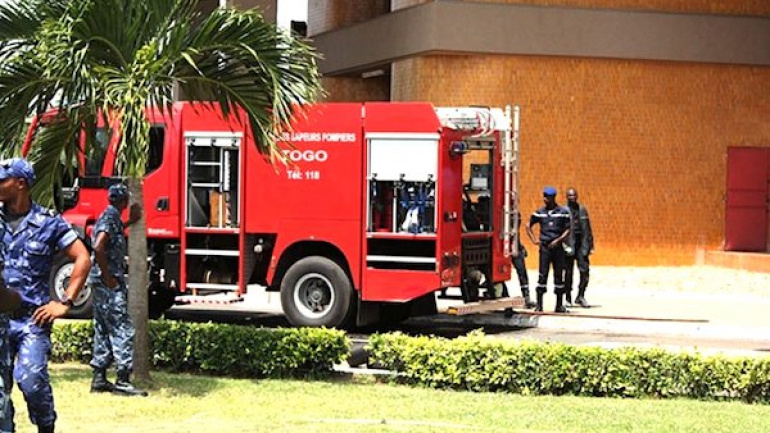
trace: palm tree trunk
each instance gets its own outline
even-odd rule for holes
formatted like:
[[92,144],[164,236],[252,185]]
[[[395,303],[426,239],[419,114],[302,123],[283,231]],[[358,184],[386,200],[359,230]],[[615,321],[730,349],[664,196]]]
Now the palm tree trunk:
[[[147,288],[149,284],[147,260],[146,222],[144,212],[141,218],[131,226],[128,245],[129,259],[129,313],[136,329],[134,349],[134,376],[141,380],[150,380],[150,355],[148,313],[148,293]],[[142,180],[133,178],[128,178],[128,185],[131,196],[131,204],[138,203],[143,206],[143,195]]]

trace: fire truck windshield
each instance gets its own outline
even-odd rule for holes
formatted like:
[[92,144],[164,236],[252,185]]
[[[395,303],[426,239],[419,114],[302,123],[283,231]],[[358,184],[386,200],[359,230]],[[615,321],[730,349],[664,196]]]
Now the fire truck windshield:
[[96,131],[94,144],[88,148],[88,153],[86,156],[85,169],[84,176],[100,176],[102,172],[103,167],[109,144],[109,132],[104,128],[98,128]]

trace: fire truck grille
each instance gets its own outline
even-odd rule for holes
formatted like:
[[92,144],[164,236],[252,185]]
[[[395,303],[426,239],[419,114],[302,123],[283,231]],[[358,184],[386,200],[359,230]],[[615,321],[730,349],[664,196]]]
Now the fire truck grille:
[[491,239],[487,238],[471,238],[469,239],[463,239],[462,249],[463,253],[463,264],[466,266],[473,266],[489,264],[491,259]]

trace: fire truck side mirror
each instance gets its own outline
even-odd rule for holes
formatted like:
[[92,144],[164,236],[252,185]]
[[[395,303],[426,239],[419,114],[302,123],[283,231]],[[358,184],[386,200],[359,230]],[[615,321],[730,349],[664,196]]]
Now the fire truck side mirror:
[[464,154],[469,151],[469,147],[467,143],[463,141],[453,141],[450,146],[450,154],[453,158]]
[[162,197],[160,198],[159,198],[156,204],[156,210],[159,211],[168,211],[169,209],[169,198],[167,197]]
[[62,187],[60,191],[61,191],[61,202],[58,204],[62,207],[58,211],[62,211],[74,208],[77,204],[79,196],[79,188],[77,184],[70,187]]

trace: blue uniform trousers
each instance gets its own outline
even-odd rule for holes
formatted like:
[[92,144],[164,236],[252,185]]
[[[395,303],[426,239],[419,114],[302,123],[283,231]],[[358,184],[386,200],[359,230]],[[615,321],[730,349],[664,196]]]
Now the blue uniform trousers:
[[10,404],[10,394],[13,382],[10,352],[9,333],[10,322],[7,315],[0,315],[0,433],[9,433],[14,431],[13,419],[13,415]]
[[133,371],[133,345],[135,330],[128,313],[127,290],[125,283],[121,282],[119,288],[111,289],[100,283],[91,284],[94,298],[93,303],[94,334],[93,345],[93,356],[90,363],[92,367],[99,369],[107,369],[114,359],[118,371],[124,370]]
[[[51,348],[50,331],[50,324],[43,327],[36,326],[30,317],[25,317],[17,320],[13,319],[10,322],[10,332],[9,336],[10,348],[10,353],[13,369],[13,377],[21,390],[26,401],[30,419],[33,424],[40,426],[52,425],[56,419],[53,396],[47,365],[48,358]],[[12,401],[9,412],[12,421],[14,411]]]

